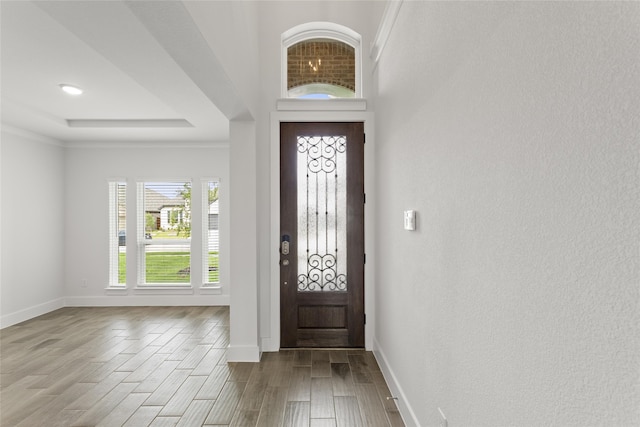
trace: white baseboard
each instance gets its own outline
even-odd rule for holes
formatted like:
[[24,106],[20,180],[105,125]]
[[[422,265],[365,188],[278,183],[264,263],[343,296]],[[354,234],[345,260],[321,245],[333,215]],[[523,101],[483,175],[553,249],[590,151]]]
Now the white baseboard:
[[89,297],[80,296],[61,298],[56,299],[8,314],[0,316],[0,329],[8,327],[31,319],[61,308],[68,307],[96,307],[119,306],[229,306],[230,302],[229,295],[177,295],[124,295],[87,296]]
[[374,347],[373,353],[380,367],[392,395],[398,398],[396,401],[400,414],[406,426],[413,426],[420,427],[420,424],[413,410],[409,404],[404,392],[388,362],[380,345],[374,337],[373,343]]
[[65,305],[71,307],[84,307],[127,306],[229,306],[229,295],[142,295],[138,294],[128,295],[123,295],[85,296],[65,297]]
[[36,317],[64,307],[65,305],[65,298],[60,298],[40,304],[8,314],[0,316],[0,329],[17,324]]
[[226,356],[228,362],[259,362],[261,355],[260,350],[258,346],[240,345],[230,345],[227,349]]
[[266,337],[261,339],[261,348],[262,352],[277,352],[280,350],[279,345],[275,344],[271,337]]

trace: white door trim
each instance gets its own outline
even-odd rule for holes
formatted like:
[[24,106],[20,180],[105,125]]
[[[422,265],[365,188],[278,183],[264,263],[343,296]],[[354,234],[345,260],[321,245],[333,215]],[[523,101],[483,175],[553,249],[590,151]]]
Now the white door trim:
[[270,336],[262,339],[262,351],[278,351],[280,347],[280,295],[279,276],[280,190],[280,122],[363,122],[366,136],[365,153],[365,191],[367,195],[365,209],[365,250],[367,261],[365,268],[365,312],[367,316],[367,321],[365,327],[365,347],[368,351],[373,349],[373,340],[375,328],[375,233],[375,174],[374,113],[365,111],[277,111],[270,114],[270,188],[271,192],[270,229],[270,317]]

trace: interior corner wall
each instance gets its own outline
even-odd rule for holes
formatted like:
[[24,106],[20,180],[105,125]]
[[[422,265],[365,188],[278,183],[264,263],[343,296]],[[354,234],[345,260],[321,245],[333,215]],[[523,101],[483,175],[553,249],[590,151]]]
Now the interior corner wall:
[[64,288],[63,284],[64,276],[64,148],[38,139],[2,130],[0,146],[2,217],[1,252],[0,327],[6,327],[64,306]]
[[[407,410],[403,413],[408,425],[438,426],[441,420],[440,409],[451,426],[640,425],[640,313],[639,277],[640,206],[638,130],[640,126],[640,3],[619,2],[404,2],[376,71],[377,199],[377,316],[376,347]],[[417,211],[417,231],[403,231],[403,210]]]

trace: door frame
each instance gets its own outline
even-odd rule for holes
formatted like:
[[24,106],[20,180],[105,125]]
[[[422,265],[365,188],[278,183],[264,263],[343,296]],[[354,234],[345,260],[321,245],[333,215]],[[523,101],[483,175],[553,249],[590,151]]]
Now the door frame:
[[373,350],[373,332],[375,328],[375,213],[375,156],[374,113],[365,111],[348,111],[333,109],[334,103],[324,101],[324,104],[316,104],[328,109],[321,111],[273,111],[270,116],[270,216],[269,256],[270,264],[270,309],[268,315],[270,319],[270,334],[262,333],[261,346],[262,351],[280,351],[280,255],[279,251],[280,243],[280,122],[363,122],[366,139],[364,157],[365,174],[364,179],[366,197],[365,212],[365,251],[366,255],[364,291],[365,295],[364,308],[366,316],[365,333],[365,349]]

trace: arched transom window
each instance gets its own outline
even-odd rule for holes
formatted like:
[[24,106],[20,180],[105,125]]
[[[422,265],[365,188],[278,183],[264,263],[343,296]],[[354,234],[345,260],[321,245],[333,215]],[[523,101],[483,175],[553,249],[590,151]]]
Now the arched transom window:
[[295,27],[283,34],[283,66],[282,97],[287,98],[362,98],[360,79],[360,36],[348,28],[335,24],[323,22],[316,22]]

